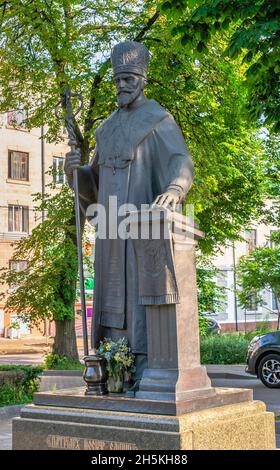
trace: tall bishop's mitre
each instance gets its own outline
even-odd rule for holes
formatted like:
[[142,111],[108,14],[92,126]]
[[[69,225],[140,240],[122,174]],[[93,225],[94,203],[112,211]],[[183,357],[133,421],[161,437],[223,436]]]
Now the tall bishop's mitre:
[[145,78],[147,77],[147,70],[149,59],[149,52],[147,48],[142,44],[137,42],[131,41],[124,41],[114,46],[112,50],[111,57],[114,75],[124,72],[127,73],[133,73],[141,76]]

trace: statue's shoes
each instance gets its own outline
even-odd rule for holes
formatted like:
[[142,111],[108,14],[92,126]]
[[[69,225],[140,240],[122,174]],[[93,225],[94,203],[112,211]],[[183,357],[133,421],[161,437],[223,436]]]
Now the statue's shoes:
[[137,391],[139,391],[140,381],[140,379],[137,379],[131,387],[127,389],[127,391],[125,393],[126,396],[129,397],[134,397]]

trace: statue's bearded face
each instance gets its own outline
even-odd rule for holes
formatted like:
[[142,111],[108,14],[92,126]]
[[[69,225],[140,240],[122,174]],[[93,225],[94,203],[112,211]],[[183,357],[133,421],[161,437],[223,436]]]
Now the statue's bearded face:
[[122,72],[122,73],[117,74],[114,78],[116,86],[118,103],[119,107],[126,107],[133,103],[138,97],[142,92],[145,86],[146,80],[142,77],[138,75],[130,73],[126,73]]

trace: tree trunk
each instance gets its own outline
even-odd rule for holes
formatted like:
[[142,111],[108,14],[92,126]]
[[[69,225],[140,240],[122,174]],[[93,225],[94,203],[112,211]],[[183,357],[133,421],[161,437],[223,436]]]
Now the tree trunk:
[[[69,307],[70,305],[73,312],[73,319],[55,320],[55,324],[56,328],[55,337],[53,347],[53,353],[61,356],[65,356],[70,359],[75,361],[79,360],[76,337],[75,326],[75,309],[74,311],[76,288],[77,282],[78,268],[78,264],[73,276],[71,288],[73,289],[73,297],[69,302],[69,299],[64,299],[64,303]],[[72,230],[67,235],[71,240],[73,244],[77,247],[77,243],[76,232]],[[69,222],[69,227],[74,227],[76,222],[75,217],[75,210],[73,206],[73,211],[72,216]],[[83,233],[84,225],[84,221],[82,217],[81,222],[81,230]]]
[[55,336],[53,347],[53,353],[54,353],[60,356],[66,356],[70,359],[75,361],[79,361],[76,338],[75,329],[75,320],[63,319],[65,320],[55,320],[56,331]]

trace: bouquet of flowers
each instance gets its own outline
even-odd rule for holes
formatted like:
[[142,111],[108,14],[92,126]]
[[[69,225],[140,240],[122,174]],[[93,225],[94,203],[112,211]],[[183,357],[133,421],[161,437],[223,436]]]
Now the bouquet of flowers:
[[106,367],[108,374],[108,380],[107,382],[108,390],[112,392],[120,392],[123,390],[124,376],[125,372],[130,376],[135,370],[134,362],[135,358],[130,349],[127,339],[124,337],[117,341],[113,341],[109,338],[105,338],[102,342],[101,340],[99,347],[96,352],[102,357],[106,360]]

